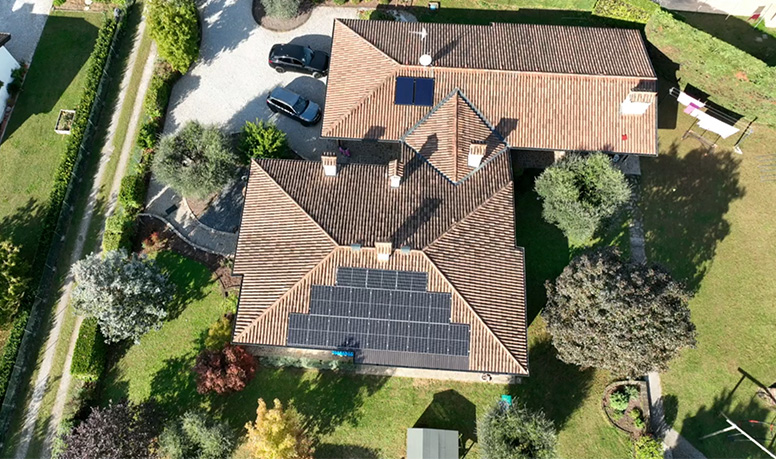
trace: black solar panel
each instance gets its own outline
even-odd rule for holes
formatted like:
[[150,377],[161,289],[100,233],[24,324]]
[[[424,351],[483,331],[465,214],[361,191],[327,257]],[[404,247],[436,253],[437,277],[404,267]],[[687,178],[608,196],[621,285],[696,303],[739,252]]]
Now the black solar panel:
[[432,354],[452,356],[469,356],[469,325],[451,323],[451,294],[425,291],[428,282],[426,273],[341,267],[337,271],[336,286],[311,286],[309,314],[290,313],[289,318],[288,345],[318,348],[339,348]]
[[410,105],[413,103],[413,99],[414,79],[409,77],[397,77],[396,80],[395,103],[403,105]]
[[434,80],[426,78],[417,78],[415,81],[414,105],[429,106],[433,105]]

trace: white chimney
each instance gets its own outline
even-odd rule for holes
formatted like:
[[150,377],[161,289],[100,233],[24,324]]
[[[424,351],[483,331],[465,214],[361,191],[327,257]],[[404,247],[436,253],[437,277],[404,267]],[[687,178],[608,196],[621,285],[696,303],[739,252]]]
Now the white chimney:
[[402,166],[398,160],[393,160],[389,162],[388,168],[388,172],[390,183],[391,188],[398,188],[401,182],[403,170]]
[[389,261],[392,251],[392,242],[375,242],[375,246],[377,253],[377,259],[380,261]]
[[470,145],[468,157],[468,166],[475,168],[479,167],[486,153],[487,145],[480,143],[471,143]]
[[324,154],[321,159],[322,159],[322,163],[325,176],[337,176],[337,156]]

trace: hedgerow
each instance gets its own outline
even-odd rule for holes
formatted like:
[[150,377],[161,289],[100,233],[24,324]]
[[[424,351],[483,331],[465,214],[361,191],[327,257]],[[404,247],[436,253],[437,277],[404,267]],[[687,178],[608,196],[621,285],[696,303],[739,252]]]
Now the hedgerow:
[[105,366],[106,352],[106,345],[95,318],[86,318],[83,322],[80,328],[78,338],[74,349],[71,367],[71,373],[74,377],[84,381],[94,381],[98,380]]
[[654,12],[660,9],[660,5],[650,0],[597,0],[593,9],[593,15],[627,21],[645,24],[648,22]]

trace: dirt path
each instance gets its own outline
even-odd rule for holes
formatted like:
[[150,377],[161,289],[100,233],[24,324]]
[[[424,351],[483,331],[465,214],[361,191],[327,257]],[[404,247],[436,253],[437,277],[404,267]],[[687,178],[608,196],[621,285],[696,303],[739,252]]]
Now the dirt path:
[[[70,366],[73,351],[82,319],[78,317],[71,337],[61,337],[62,328],[68,307],[73,286],[72,274],[68,273],[61,296],[58,301],[53,326],[46,343],[44,357],[39,366],[31,400],[24,416],[23,428],[15,455],[16,458],[26,458],[40,413],[41,404],[48,389],[58,341],[69,339],[69,346],[50,419],[42,455],[49,456],[51,443],[61,420],[71,381]],[[67,267],[71,266],[83,256],[85,238],[92,220],[97,199],[109,161],[113,154],[113,137],[125,99],[122,95],[126,92],[137,57],[140,41],[145,28],[145,20],[140,23],[134,41],[133,50],[121,83],[119,101],[114,110],[104,148],[101,153],[100,164],[94,180],[85,211],[79,222],[76,244],[70,257]],[[149,82],[155,58],[155,50],[153,48],[145,65],[136,100],[130,101],[134,106],[129,128],[111,189],[111,201],[106,214],[112,213],[119,184],[127,166],[131,150],[125,144],[131,144],[134,140],[142,99]]]

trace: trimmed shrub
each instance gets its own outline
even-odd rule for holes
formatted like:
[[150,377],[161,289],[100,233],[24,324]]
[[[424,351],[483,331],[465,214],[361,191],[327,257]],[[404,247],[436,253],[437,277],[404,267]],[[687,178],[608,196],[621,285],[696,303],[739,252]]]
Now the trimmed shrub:
[[185,73],[197,58],[199,53],[200,32],[198,12],[194,0],[149,0],[147,13],[149,30],[152,38],[156,41],[159,55],[163,59],[175,70],[181,73]]
[[204,343],[206,349],[211,350],[219,350],[229,343],[231,338],[232,326],[232,322],[230,317],[225,315],[220,318],[209,328],[207,336]]
[[141,174],[132,174],[132,173],[123,177],[121,183],[118,195],[118,203],[130,212],[134,212],[138,210],[143,206],[143,202],[145,198],[145,177]]
[[531,412],[523,405],[516,402],[509,406],[499,402],[477,423],[477,434],[482,458],[507,459],[517,459],[556,458],[557,434],[552,422],[546,418],[542,412]]
[[627,394],[623,392],[618,390],[610,394],[609,400],[609,404],[610,408],[616,412],[621,413],[625,411],[629,405],[630,399]]
[[593,10],[594,15],[616,19],[644,24],[648,22],[654,12],[660,9],[660,5],[650,0],[597,0]]
[[678,19],[667,11],[658,11],[652,17],[645,29],[647,38],[673,61],[681,65],[676,76],[685,84],[690,84],[709,94],[709,99],[726,108],[750,117],[757,117],[759,121],[776,127],[776,67],[770,67],[764,62],[725,42]]
[[106,348],[104,339],[99,329],[98,323],[95,318],[86,318],[82,323],[74,350],[71,367],[71,374],[78,379],[85,381],[97,381],[105,368]]
[[0,391],[0,396],[4,397],[16,361],[18,350],[22,340],[29,317],[29,311],[22,309],[15,319],[8,339],[5,344],[2,357],[0,360]]
[[288,19],[296,17],[299,14],[300,0],[260,0],[267,16],[284,19]]
[[637,429],[641,430],[645,429],[646,426],[643,414],[640,409],[634,408],[629,414],[633,421],[634,425]]
[[664,449],[662,443],[649,435],[644,435],[637,440],[634,445],[635,455],[635,459],[660,459],[664,458]]
[[355,369],[355,365],[352,361],[338,360],[322,360],[307,358],[299,358],[287,356],[264,356],[259,359],[261,364],[271,367],[294,367],[308,369],[321,369],[337,371],[340,370],[351,370]]
[[123,207],[118,207],[111,216],[107,218],[103,235],[102,246],[103,251],[111,251],[121,249],[131,250],[131,236],[133,233],[135,225],[135,219],[136,215],[128,212]]
[[240,136],[240,151],[245,155],[251,158],[288,158],[288,146],[286,134],[273,124],[258,120],[255,123],[251,122],[246,122],[241,131]]
[[20,249],[9,241],[0,240],[0,325],[5,325],[15,317],[22,303],[23,297],[29,286],[29,281],[27,277],[29,268],[25,260],[20,257]]

